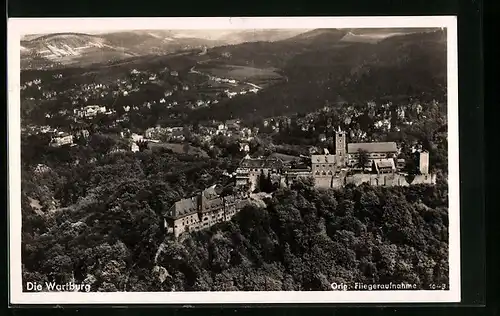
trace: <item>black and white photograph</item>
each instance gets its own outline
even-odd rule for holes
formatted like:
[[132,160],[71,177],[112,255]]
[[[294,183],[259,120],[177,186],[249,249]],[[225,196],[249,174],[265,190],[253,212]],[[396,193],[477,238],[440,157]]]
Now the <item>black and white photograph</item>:
[[455,17],[433,17],[186,18],[9,19],[8,49],[9,215],[11,304],[107,303],[111,304],[324,303],[460,302],[460,264],[458,150],[457,34]]

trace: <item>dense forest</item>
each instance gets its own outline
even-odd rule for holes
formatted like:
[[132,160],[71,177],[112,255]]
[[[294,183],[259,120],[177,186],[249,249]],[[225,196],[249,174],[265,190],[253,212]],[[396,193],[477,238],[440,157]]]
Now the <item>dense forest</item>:
[[[175,199],[175,189],[193,186],[200,180],[187,175],[185,179],[170,183],[153,181],[147,165],[141,162],[129,163],[121,156],[113,167],[104,159],[99,165],[87,171],[95,183],[77,183],[88,190],[76,203],[66,208],[34,212],[27,197],[31,192],[23,192],[23,263],[24,281],[73,281],[90,283],[93,291],[184,291],[277,290],[328,290],[331,282],[407,282],[424,289],[431,284],[448,284],[448,228],[447,185],[382,188],[366,186],[348,187],[339,191],[314,189],[309,179],[300,182],[290,189],[278,189],[273,198],[259,204],[247,206],[230,221],[175,241],[164,235],[161,223],[163,210],[169,206],[166,201]],[[165,157],[152,164],[162,164]],[[47,187],[51,181],[47,173]],[[61,183],[61,177],[52,181]],[[198,173],[205,167],[199,166]]]

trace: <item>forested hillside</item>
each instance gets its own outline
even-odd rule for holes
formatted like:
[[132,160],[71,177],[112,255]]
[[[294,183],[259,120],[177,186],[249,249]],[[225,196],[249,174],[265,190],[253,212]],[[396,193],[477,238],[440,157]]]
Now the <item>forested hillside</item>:
[[215,108],[203,109],[192,114],[198,117],[240,117],[253,116],[268,117],[297,112],[308,112],[326,105],[324,101],[337,102],[361,103],[380,100],[398,102],[407,102],[411,99],[417,99],[423,102],[432,100],[445,101],[447,85],[446,46],[446,34],[442,31],[419,33],[390,37],[376,44],[360,43],[347,44],[333,41],[328,45],[313,49],[307,45],[288,41],[272,43],[249,43],[240,45],[231,50],[232,54],[227,63],[236,63],[240,54],[243,60],[256,65],[264,64],[270,66],[281,68],[286,80],[267,89],[256,95],[248,95],[225,101]]
[[[119,154],[98,160],[95,165],[85,165],[70,172],[54,167],[51,172],[31,179],[29,171],[25,171],[23,198],[23,272],[25,281],[82,281],[92,284],[92,291],[164,291],[295,290],[328,290],[331,282],[409,282],[425,289],[430,284],[448,284],[448,235],[447,186],[414,186],[407,188],[348,187],[342,191],[319,191],[306,181],[292,188],[278,190],[266,206],[250,206],[242,210],[232,221],[216,225],[209,230],[189,235],[177,243],[164,235],[161,213],[180,195],[214,181],[203,177],[215,163],[168,158],[172,153],[153,154],[145,152],[132,159],[131,154]],[[62,207],[55,209],[49,205],[37,210],[33,198],[48,198],[54,191]],[[31,181],[37,181],[44,192],[29,189]],[[74,199],[76,190],[80,198]]]

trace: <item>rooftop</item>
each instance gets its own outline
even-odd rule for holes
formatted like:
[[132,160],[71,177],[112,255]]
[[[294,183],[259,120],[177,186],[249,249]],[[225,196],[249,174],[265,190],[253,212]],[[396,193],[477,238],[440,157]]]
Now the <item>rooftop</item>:
[[335,163],[335,155],[312,155],[311,158],[311,163]]
[[222,187],[214,185],[206,189],[202,192],[203,196],[208,199],[214,199],[218,197],[222,191]]
[[301,158],[297,156],[295,156],[279,153],[273,153],[267,157],[269,158],[267,159],[280,159],[285,162],[290,162],[295,160],[299,160]]
[[360,150],[363,150],[369,153],[374,152],[381,152],[385,153],[392,152],[397,152],[397,147],[395,142],[375,142],[371,143],[349,143],[347,147],[347,151],[352,154],[356,153]]
[[182,199],[174,203],[174,204],[171,208],[167,213],[167,216],[174,217],[179,217],[194,213],[197,211],[197,198],[196,196],[188,198]]
[[395,168],[394,161],[393,159],[381,159],[381,160],[376,162],[378,168],[389,168],[393,169]]

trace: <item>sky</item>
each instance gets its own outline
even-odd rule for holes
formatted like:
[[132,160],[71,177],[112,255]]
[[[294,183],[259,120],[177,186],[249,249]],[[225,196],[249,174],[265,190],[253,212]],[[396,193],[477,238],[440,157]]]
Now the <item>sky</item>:
[[[217,40],[223,38],[228,35],[232,33],[238,33],[247,30],[229,30],[217,29],[209,30],[211,29],[189,30],[161,30],[157,29],[153,30],[130,30],[124,29],[122,30],[102,30],[100,31],[96,30],[84,31],[86,30],[79,31],[75,30],[67,31],[68,32],[82,33],[94,35],[119,32],[160,32],[164,31],[165,33],[170,32],[174,32],[175,36],[180,38],[185,37],[191,37],[202,38],[212,40]],[[26,34],[22,36],[21,40],[29,40],[41,36],[49,34],[56,34],[54,33],[48,33],[46,32],[42,33],[30,32],[30,34]],[[282,29],[282,31],[288,33],[292,33],[292,35],[299,34],[307,31],[310,29]],[[65,31],[61,31],[62,34]]]

